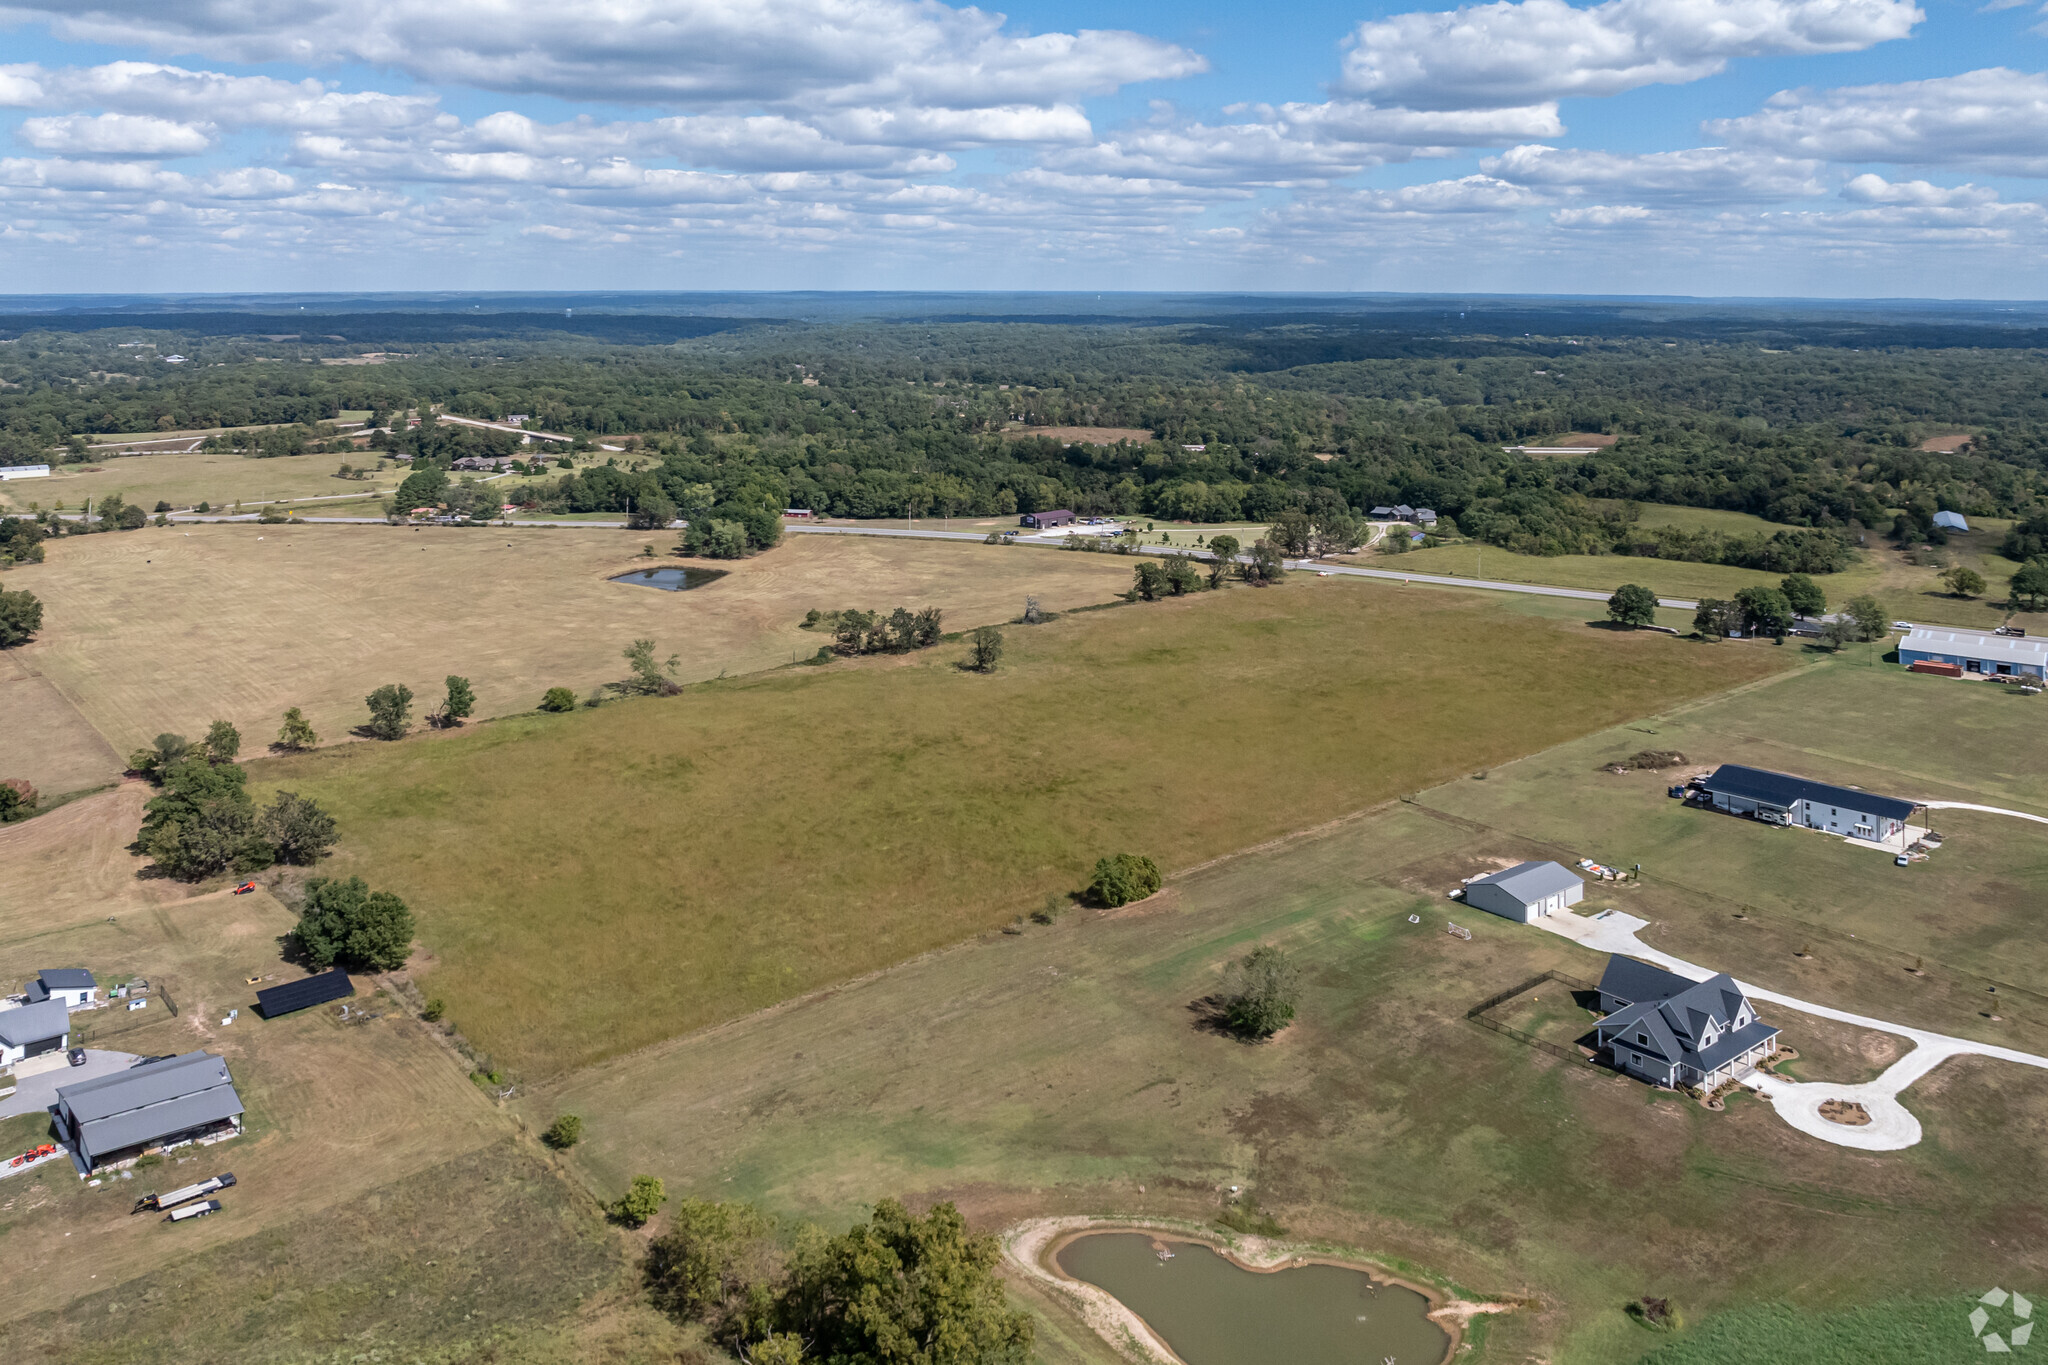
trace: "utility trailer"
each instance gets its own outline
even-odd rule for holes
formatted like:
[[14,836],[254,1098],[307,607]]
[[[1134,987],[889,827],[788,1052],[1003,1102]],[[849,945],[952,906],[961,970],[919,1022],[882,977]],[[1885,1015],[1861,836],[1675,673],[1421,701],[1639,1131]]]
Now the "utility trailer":
[[191,1204],[167,1213],[163,1221],[176,1223],[208,1215],[220,1211],[222,1206],[217,1200],[207,1200],[201,1203]]
[[150,1195],[138,1200],[130,1213],[167,1210],[237,1184],[236,1177],[231,1173],[223,1173],[206,1180],[159,1195]]

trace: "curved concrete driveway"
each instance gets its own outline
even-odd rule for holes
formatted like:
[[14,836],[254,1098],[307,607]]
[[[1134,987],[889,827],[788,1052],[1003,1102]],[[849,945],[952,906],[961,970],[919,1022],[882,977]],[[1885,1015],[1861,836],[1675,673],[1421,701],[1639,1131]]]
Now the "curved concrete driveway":
[[20,1079],[15,1094],[0,1098],[0,1120],[49,1109],[56,1103],[56,1090],[61,1087],[127,1070],[141,1059],[136,1054],[87,1048],[85,1065],[76,1067],[62,1066]]
[[1938,801],[1927,801],[1920,804],[1929,809],[1947,809],[1964,810],[1996,814],[2044,824],[2048,824],[2048,817],[2041,816],[1999,807],[1970,803]]
[[[1906,1037],[1915,1047],[1874,1081],[1861,1084],[1800,1083],[1758,1072],[1743,1083],[1770,1101],[1782,1119],[1803,1133],[1838,1145],[1868,1151],[1895,1151],[1917,1144],[1923,1135],[1919,1121],[1901,1102],[1898,1095],[1945,1060],[1958,1055],[1980,1055],[2048,1070],[2048,1057],[1916,1029],[1807,1002],[1738,981],[1750,997],[1816,1016]],[[1714,972],[1645,945],[1637,934],[1649,922],[1612,909],[1592,918],[1566,913],[1536,920],[1537,925],[1595,950],[1642,958],[1695,981],[1708,979]],[[1866,1126],[1842,1125],[1821,1117],[1820,1105],[1831,1098],[1860,1103],[1872,1119]]]

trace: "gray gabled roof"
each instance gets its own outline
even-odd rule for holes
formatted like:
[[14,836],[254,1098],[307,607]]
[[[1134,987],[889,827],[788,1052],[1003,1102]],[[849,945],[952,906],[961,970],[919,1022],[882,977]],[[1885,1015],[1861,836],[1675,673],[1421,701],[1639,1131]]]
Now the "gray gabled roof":
[[1696,983],[1689,979],[1637,959],[1616,954],[1611,957],[1599,983],[1599,990],[1603,993],[1631,1003],[1658,1002],[1686,992]]
[[232,1085],[225,1085],[78,1125],[77,1138],[82,1154],[91,1159],[232,1118],[245,1111]]
[[[1748,1023],[1735,1028],[1735,1019],[1748,1003],[1740,985],[1724,972],[1697,984],[1632,959],[1614,957],[1600,985],[1603,992],[1629,999],[1623,987],[1642,992],[1643,997],[1601,1020],[1595,1031],[1606,1040],[1625,1035],[1630,1048],[1708,1072],[1775,1036],[1779,1030],[1763,1023],[1750,1006]],[[1711,1044],[1701,1045],[1711,1023],[1718,1035]],[[1661,995],[1674,982],[1683,989]]]
[[45,1000],[13,1009],[0,1010],[0,1041],[11,1047],[21,1047],[65,1034],[69,1028],[69,1012],[63,1001]]
[[1724,763],[1701,784],[1710,792],[1727,794],[1786,809],[1801,800],[1902,821],[1908,819],[1917,807],[1916,803],[1771,771]]
[[231,1077],[224,1059],[208,1052],[194,1051],[168,1060],[132,1067],[128,1070],[61,1087],[56,1091],[59,1105],[80,1122],[90,1122],[121,1113],[166,1103],[213,1088],[225,1086],[232,1092]]
[[90,971],[80,968],[59,968],[55,969],[40,969],[37,980],[47,991],[87,989],[97,989],[97,982]]
[[1527,905],[1557,893],[1583,886],[1583,880],[1560,864],[1549,861],[1527,861],[1504,870],[1467,882],[1467,888],[1485,885],[1497,886]]

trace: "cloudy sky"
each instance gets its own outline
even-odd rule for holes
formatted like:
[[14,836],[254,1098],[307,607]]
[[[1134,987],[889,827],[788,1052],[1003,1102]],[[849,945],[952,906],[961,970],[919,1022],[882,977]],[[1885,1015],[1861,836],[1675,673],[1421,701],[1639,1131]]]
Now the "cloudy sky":
[[1002,10],[891,0],[0,0],[0,292],[295,289],[902,288],[1397,290],[2048,298],[2048,15],[2042,0],[1513,0],[1440,9],[1303,0],[1039,0]]

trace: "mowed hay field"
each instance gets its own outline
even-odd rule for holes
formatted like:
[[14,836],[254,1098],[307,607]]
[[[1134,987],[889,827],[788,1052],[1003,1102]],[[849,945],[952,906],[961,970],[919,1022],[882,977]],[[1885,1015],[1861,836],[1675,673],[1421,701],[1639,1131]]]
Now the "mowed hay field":
[[0,507],[23,512],[33,503],[46,510],[58,505],[77,510],[88,497],[96,503],[112,493],[148,509],[163,500],[182,510],[208,500],[217,510],[238,501],[255,502],[359,492],[368,494],[395,488],[406,471],[394,467],[361,482],[334,477],[341,463],[376,465],[373,452],[292,456],[259,459],[228,452],[193,452],[110,457],[94,465],[56,466],[48,478],[0,483]]
[[55,687],[32,668],[24,650],[0,650],[0,736],[0,778],[26,778],[46,797],[53,797],[115,781],[126,763]]
[[[644,542],[665,550],[675,537],[599,530],[235,525],[152,527],[58,542],[44,565],[10,574],[8,584],[33,590],[45,604],[44,629],[20,654],[123,756],[167,729],[196,738],[215,717],[234,721],[251,753],[275,738],[284,709],[299,705],[325,741],[339,740],[366,719],[363,696],[382,683],[401,682],[415,690],[420,714],[437,700],[449,673],[471,678],[481,716],[529,710],[550,685],[586,691],[627,671],[620,652],[636,637],[653,637],[662,657],[679,653],[684,680],[755,671],[812,654],[826,640],[797,626],[809,608],[939,606],[954,629],[1018,616],[1029,593],[1054,610],[1105,600],[1129,585],[1129,561],[1021,548],[852,537],[803,536],[755,558],[721,565],[727,577],[682,594],[606,581],[639,564]],[[42,742],[0,726],[0,775],[15,775]]]
[[1003,670],[985,678],[956,668],[965,646],[718,683],[569,715],[512,717],[453,740],[357,746],[255,765],[257,786],[298,789],[335,811],[344,837],[330,869],[361,874],[412,903],[437,964],[421,983],[477,1045],[529,1075],[556,1072],[763,1006],[996,926],[1084,883],[1097,856],[1129,849],[1181,868],[1682,699],[1768,674],[1792,656],[1769,648],[1720,648],[1506,612],[1477,595],[1420,593],[1300,576],[1287,584],[1071,616],[1037,629],[1012,628]]

